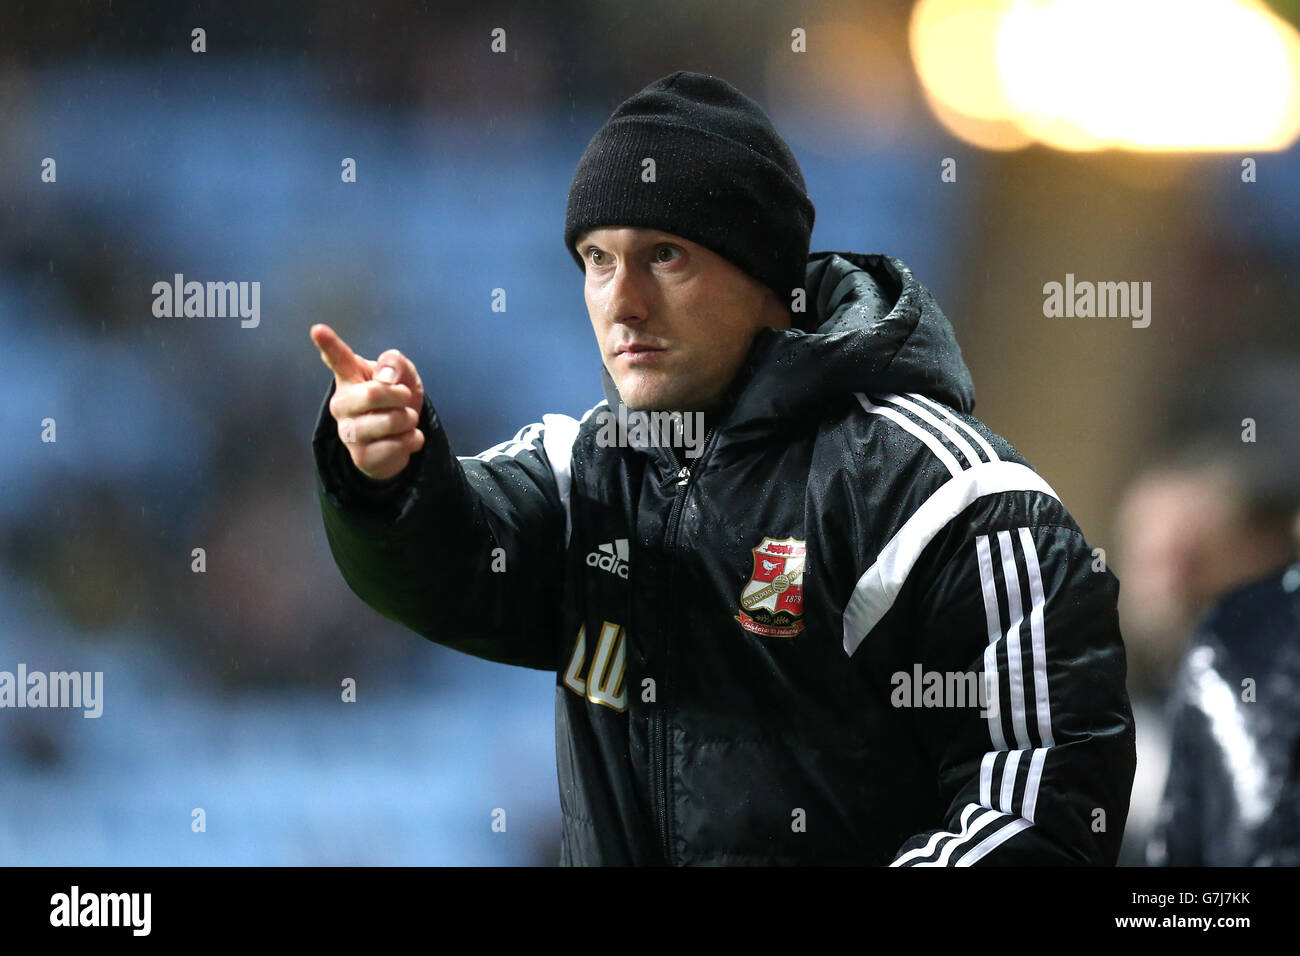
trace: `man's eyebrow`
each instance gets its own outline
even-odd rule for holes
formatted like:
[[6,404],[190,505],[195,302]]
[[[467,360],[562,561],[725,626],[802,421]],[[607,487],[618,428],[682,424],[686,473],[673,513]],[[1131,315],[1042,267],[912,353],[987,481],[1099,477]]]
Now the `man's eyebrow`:
[[[629,244],[631,248],[637,248],[665,243],[675,243],[679,241],[666,233],[654,232],[633,239]],[[594,238],[588,235],[581,238],[575,242],[575,249],[581,249],[585,246],[592,245],[599,247],[599,243],[595,242]]]

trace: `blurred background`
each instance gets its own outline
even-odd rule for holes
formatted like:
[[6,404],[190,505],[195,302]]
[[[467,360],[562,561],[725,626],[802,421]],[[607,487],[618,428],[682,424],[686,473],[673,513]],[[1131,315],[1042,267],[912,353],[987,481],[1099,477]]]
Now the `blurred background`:
[[[395,346],[414,359],[459,454],[475,454],[551,411],[579,415],[602,397],[579,271],[561,242],[568,183],[586,143],[620,101],[679,68],[720,75],[761,103],[797,154],[817,213],[812,249],[889,253],[906,261],[950,316],[977,385],[976,415],[1018,447],[1059,494],[1119,578],[1140,756],[1123,863],[1143,865],[1170,752],[1166,701],[1190,630],[1220,596],[1296,561],[1294,523],[1300,496],[1300,337],[1297,333],[1300,239],[1300,5],[1229,0],[1045,0],[1041,2],[624,2],[335,4],[6,2],[0,11],[0,414],[7,453],[0,458],[0,669],[103,671],[103,717],[52,709],[0,709],[0,864],[553,864],[559,856],[552,675],[490,664],[444,650],[378,616],[348,591],[329,554],[316,501],[310,435],[330,379],[306,333],[326,321],[367,358]],[[261,282],[260,319],[155,317],[153,285],[184,280]],[[1044,316],[1044,284],[1082,280],[1150,283],[1150,320]],[[357,702],[341,703],[340,682],[356,679]],[[491,831],[492,809],[507,809],[507,832]],[[192,809],[205,809],[206,832],[191,832]],[[495,288],[507,290],[506,312],[491,310]],[[205,549],[206,572],[192,571],[193,548]]]

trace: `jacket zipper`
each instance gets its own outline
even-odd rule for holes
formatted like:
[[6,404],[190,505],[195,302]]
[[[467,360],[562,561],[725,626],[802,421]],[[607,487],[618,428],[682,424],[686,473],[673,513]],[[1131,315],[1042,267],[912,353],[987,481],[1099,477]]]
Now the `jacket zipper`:
[[[668,828],[667,745],[666,700],[651,712],[651,765],[657,803],[656,821],[664,865],[672,865],[671,849]],[[678,491],[671,508],[664,538],[664,553],[669,562],[669,594],[676,594],[677,563],[670,554],[676,544],[684,503],[690,492],[692,482],[708,450],[711,439],[717,426],[707,430],[701,452],[692,466],[682,464],[674,447],[670,448],[675,463],[679,465],[677,476]],[[668,675],[668,640],[666,632],[663,639],[664,673]]]

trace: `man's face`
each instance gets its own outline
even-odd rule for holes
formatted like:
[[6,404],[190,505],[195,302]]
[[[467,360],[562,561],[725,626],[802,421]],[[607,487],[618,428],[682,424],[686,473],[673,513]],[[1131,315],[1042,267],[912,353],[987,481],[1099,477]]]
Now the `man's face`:
[[711,250],[673,234],[645,228],[613,227],[590,230],[575,243],[585,265],[584,295],[603,360],[625,404],[632,409],[695,411],[705,409],[721,397],[744,361],[755,332],[764,325],[788,329],[790,313],[772,291]]

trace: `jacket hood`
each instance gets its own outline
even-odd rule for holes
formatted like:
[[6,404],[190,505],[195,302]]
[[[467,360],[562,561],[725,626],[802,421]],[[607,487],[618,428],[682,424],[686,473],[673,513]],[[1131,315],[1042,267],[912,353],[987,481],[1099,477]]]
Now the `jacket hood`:
[[[855,392],[918,392],[967,414],[974,409],[975,389],[950,323],[930,293],[902,261],[885,255],[842,252],[817,252],[810,255],[806,271],[807,311],[802,327],[788,330],[764,328],[755,336],[746,361],[723,402],[727,443],[755,438],[809,418],[819,406],[840,401]],[[610,407],[630,416],[644,413],[624,412],[614,382],[602,365],[604,388]]]

